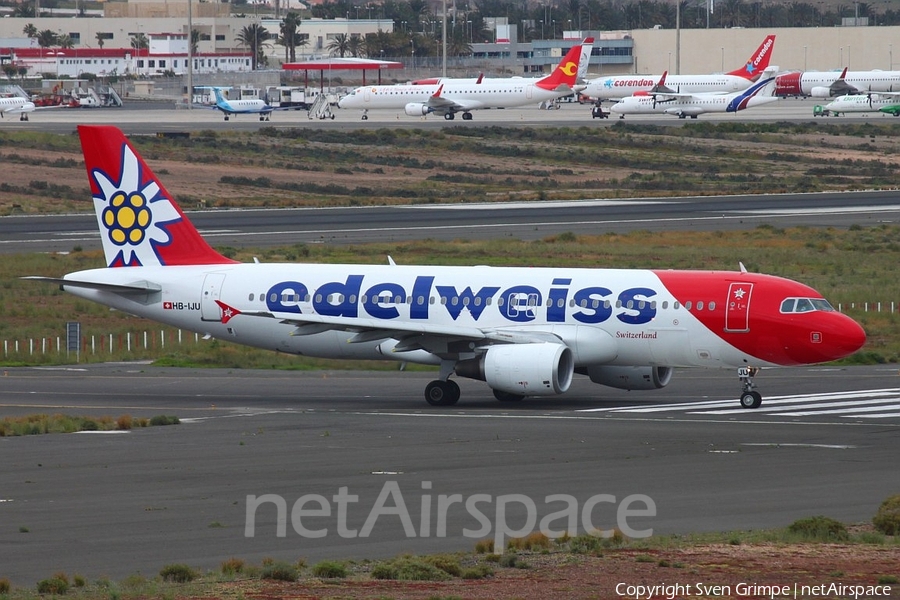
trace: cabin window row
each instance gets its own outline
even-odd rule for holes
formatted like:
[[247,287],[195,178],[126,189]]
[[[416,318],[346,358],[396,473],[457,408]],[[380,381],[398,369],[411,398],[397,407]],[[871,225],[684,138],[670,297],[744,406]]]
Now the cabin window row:
[[[473,305],[477,307],[484,305],[491,306],[494,298],[462,297],[430,296],[427,301],[431,305],[436,304],[439,298],[441,305],[466,306]],[[378,295],[372,296],[362,295],[359,300],[364,304],[370,301],[384,303],[425,305],[425,296],[411,297]],[[595,299],[584,299],[579,300],[569,299],[568,304],[569,308],[590,308],[597,309],[601,307],[608,309],[614,306],[610,300]],[[279,295],[274,293],[268,298],[271,303],[308,303],[313,299],[312,295],[286,294]],[[615,303],[616,308],[636,309],[643,310],[649,306],[653,310],[657,309],[657,301],[631,300],[624,302],[618,299]],[[687,310],[716,310],[716,302],[686,301],[683,306]],[[517,299],[516,306],[538,307],[537,298],[532,297]],[[339,293],[323,299],[329,303],[343,303],[345,298]],[[563,298],[555,299],[555,307],[562,308],[567,304]],[[554,306],[554,299],[548,298],[544,304],[549,308]],[[660,307],[664,310],[669,309],[669,301],[663,301]],[[505,302],[504,297],[499,297],[496,303],[501,308]],[[682,305],[677,301],[671,304],[673,309],[678,310]],[[322,294],[316,294],[315,301],[320,304],[323,300]],[[348,302],[356,304],[357,299],[356,295],[351,295]],[[263,303],[266,299],[265,294],[259,294],[258,299]],[[252,292],[248,297],[251,302],[257,298]]]

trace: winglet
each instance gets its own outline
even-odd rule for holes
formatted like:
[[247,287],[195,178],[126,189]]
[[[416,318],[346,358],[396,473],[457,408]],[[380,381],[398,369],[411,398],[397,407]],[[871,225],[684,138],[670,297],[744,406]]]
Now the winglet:
[[443,82],[431,97],[434,98],[440,98],[443,88]]
[[847,74],[848,68],[849,67],[844,67],[844,68],[840,76],[839,76],[837,80],[840,81],[845,79]]
[[750,57],[743,66],[726,74],[745,78],[754,82],[759,80],[764,70],[768,67],[772,54],[776,35],[770,34],[764,40],[754,53]]
[[111,267],[221,264],[231,264],[236,262],[223,256],[211,248],[188,219],[170,194],[119,129],[113,126],[79,125],[78,129],[107,266]]
[[215,300],[216,303],[220,308],[222,312],[221,323],[226,324],[234,317],[241,314],[239,310],[219,300]]
[[480,73],[478,78],[477,79],[476,84],[481,84],[483,80],[484,76],[484,72]]
[[[560,89],[560,86],[567,86],[570,88],[576,84],[582,50],[582,44],[575,44],[562,59],[551,74],[537,81],[535,85],[546,90],[555,90]],[[594,38],[587,38],[592,43]]]

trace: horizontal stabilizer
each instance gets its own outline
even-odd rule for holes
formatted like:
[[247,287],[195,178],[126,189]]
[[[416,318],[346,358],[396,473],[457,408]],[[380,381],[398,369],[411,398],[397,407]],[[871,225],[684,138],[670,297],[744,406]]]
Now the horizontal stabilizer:
[[139,281],[126,284],[116,284],[68,279],[37,276],[20,277],[25,280],[37,281],[65,286],[104,291],[121,294],[144,294],[150,292],[158,292],[162,289],[160,285],[146,281]]

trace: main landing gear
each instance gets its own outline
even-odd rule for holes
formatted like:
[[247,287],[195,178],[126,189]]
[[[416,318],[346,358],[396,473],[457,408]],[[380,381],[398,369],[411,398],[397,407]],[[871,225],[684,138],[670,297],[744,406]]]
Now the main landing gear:
[[753,382],[753,377],[759,372],[759,368],[753,367],[742,367],[737,370],[741,382],[743,391],[740,397],[740,402],[742,407],[748,409],[755,409],[760,407],[762,402],[762,395],[756,390],[756,386]]
[[455,361],[449,360],[442,360],[438,379],[430,382],[425,389],[425,398],[428,403],[433,406],[450,406],[455,404],[459,401],[460,395],[460,389],[457,383],[449,379],[454,370],[455,365]]

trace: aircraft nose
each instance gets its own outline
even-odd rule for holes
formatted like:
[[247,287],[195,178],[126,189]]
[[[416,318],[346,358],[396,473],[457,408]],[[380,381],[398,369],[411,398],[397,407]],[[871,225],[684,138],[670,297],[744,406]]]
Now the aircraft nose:
[[829,346],[832,350],[832,360],[836,360],[850,355],[862,348],[866,341],[866,334],[861,325],[851,318],[842,314],[838,314],[839,319],[830,335],[831,340]]

